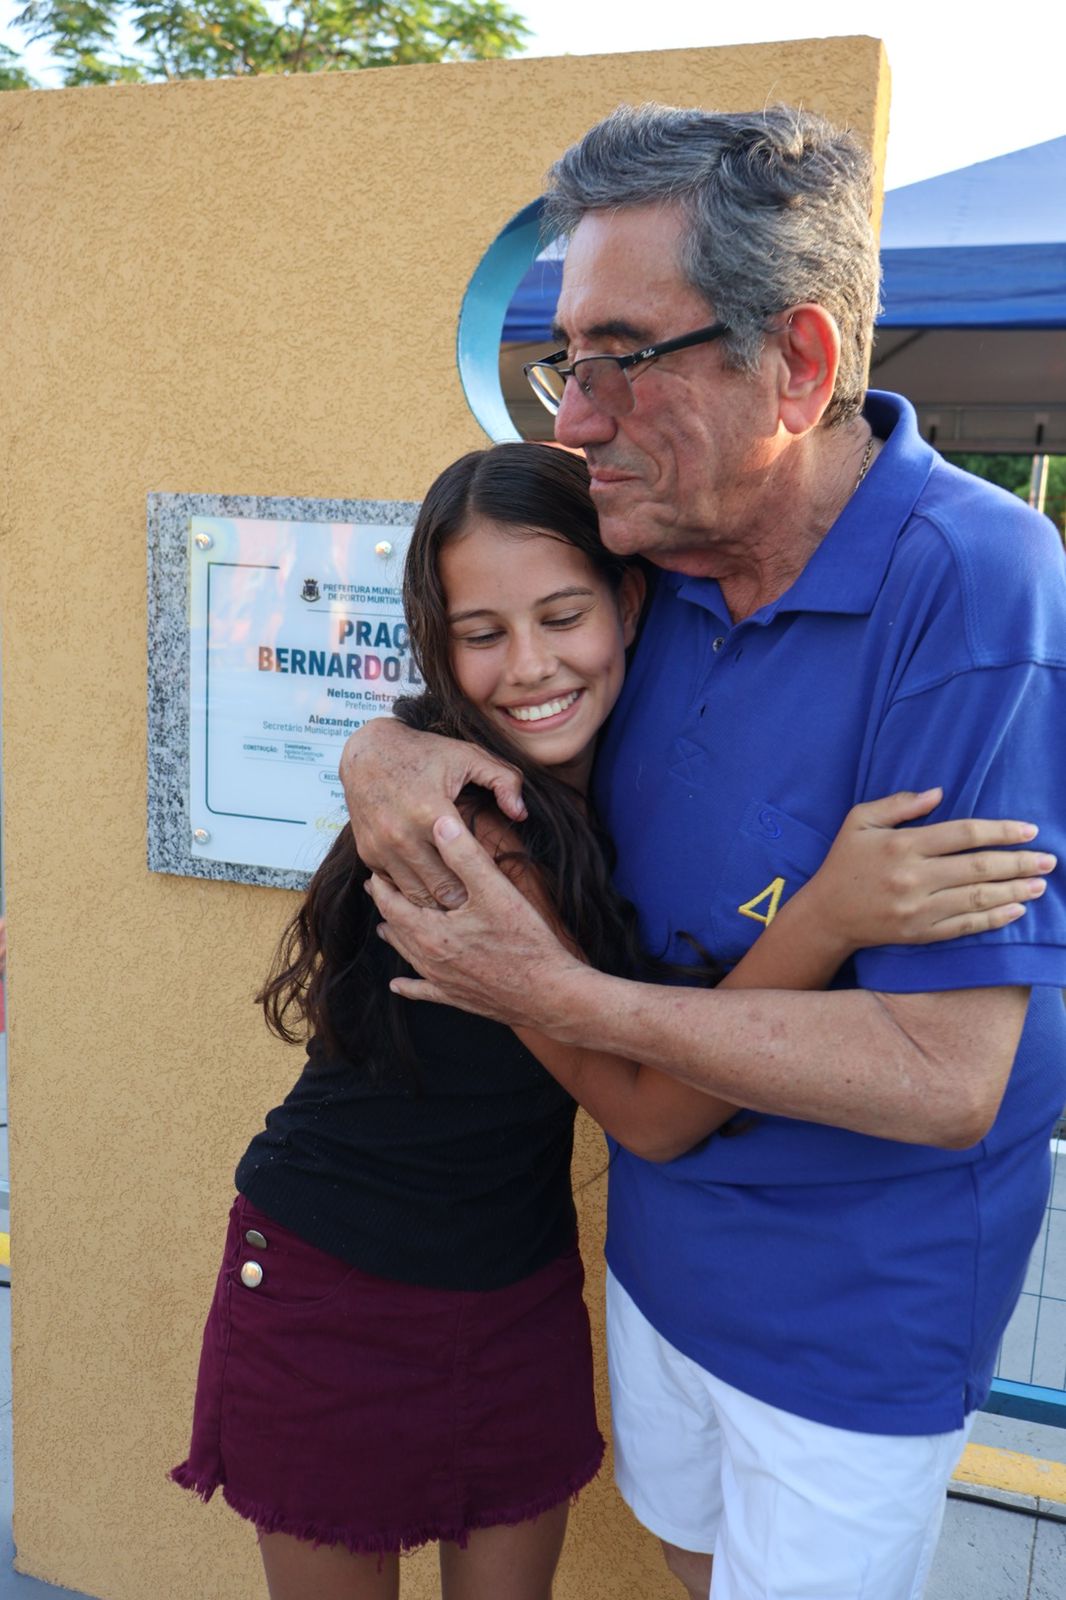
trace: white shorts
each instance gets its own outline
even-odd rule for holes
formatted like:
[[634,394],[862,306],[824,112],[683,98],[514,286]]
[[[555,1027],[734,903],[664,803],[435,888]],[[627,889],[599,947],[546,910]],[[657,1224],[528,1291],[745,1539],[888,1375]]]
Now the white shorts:
[[661,1338],[610,1272],[607,1277],[607,1330],[616,1480],[620,1493],[637,1518],[659,1538],[685,1551],[714,1552],[713,1600],[920,1600],[935,1550],[944,1510],[946,1485],[970,1432],[970,1422],[954,1433],[918,1437],[867,1434],[834,1428],[779,1410],[720,1381]]

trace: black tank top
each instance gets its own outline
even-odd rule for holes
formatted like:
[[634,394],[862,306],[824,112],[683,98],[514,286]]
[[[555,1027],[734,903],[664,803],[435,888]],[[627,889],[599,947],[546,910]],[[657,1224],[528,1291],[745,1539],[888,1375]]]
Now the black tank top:
[[236,1169],[236,1186],[253,1204],[315,1246],[377,1277],[442,1289],[489,1290],[517,1282],[563,1254],[576,1240],[576,1221],[569,1178],[575,1103],[506,1027],[485,1019],[437,1005],[403,1001],[417,1064],[415,1072],[392,1069],[376,1081],[356,1059],[328,1058],[312,1039],[305,1069],[283,1104],[271,1112]]

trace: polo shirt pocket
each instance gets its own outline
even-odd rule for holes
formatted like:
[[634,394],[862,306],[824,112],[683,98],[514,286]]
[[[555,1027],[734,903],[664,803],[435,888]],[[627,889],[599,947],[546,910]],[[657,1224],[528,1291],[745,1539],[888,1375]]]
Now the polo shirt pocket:
[[750,800],[724,861],[713,895],[716,928],[715,953],[729,964],[735,964],[770,923],[782,905],[817,871],[832,844],[832,838],[798,819],[771,801]]

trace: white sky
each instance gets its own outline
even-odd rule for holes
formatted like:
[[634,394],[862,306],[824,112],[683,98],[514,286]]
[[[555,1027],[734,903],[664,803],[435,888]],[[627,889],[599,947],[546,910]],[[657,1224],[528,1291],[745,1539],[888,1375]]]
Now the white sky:
[[[757,6],[722,7],[709,0],[596,0],[509,0],[534,31],[526,53],[539,56],[678,48],[864,33],[881,37],[887,46],[893,84],[887,184],[896,187],[1066,133],[1066,4],[1061,0],[1027,0],[1013,7],[974,0],[965,6],[936,4],[934,0],[892,0],[875,7],[866,0],[763,1]],[[22,40],[8,27],[22,5],[0,0],[0,39],[19,49]],[[44,79],[44,59],[37,55],[30,68]]]

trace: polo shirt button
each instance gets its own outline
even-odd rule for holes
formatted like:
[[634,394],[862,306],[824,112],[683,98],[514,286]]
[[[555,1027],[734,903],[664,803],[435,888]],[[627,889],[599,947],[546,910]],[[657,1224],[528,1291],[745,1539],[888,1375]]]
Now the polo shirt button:
[[713,651],[716,653],[721,649],[725,642],[724,636],[718,636],[713,640],[712,647]]
[[775,839],[781,837],[782,829],[777,819],[771,811],[764,809],[758,813],[758,823],[768,836]]

